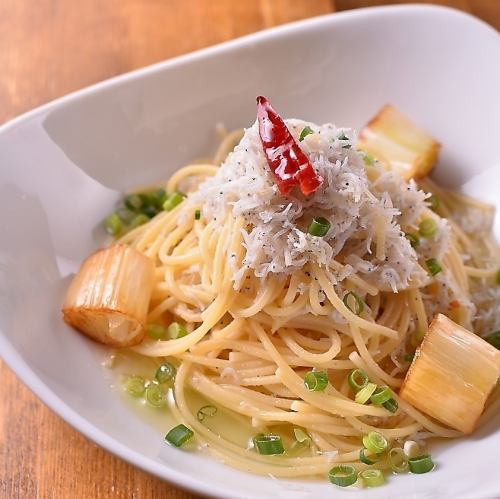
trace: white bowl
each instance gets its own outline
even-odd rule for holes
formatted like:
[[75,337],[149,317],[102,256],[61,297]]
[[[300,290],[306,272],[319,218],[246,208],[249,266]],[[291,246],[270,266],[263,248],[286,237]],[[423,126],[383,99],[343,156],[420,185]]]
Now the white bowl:
[[497,458],[500,439],[494,432],[499,420],[491,421],[472,436],[440,447],[435,452],[438,469],[426,475],[393,477],[386,487],[369,491],[339,490],[326,481],[282,481],[238,472],[206,456],[179,451],[164,444],[162,434],[125,408],[105,377],[101,363],[105,350],[62,324],[60,306],[67,283],[83,258],[102,242],[104,236],[100,223],[124,189],[169,176],[179,166],[214,149],[214,124],[224,122],[228,128],[249,125],[255,118],[255,95],[266,94],[284,116],[359,127],[384,103],[391,102],[441,140],[444,146],[436,176],[442,182],[498,204],[500,117],[500,41],[496,32],[481,21],[453,10],[426,6],[408,6],[360,10],[323,17],[273,29],[124,75],[55,101],[17,119],[0,129],[0,262],[0,353],[13,370],[49,407],[96,443],[139,467],[176,484],[204,494],[230,498],[305,498],[338,494],[352,497],[489,498],[498,497]]

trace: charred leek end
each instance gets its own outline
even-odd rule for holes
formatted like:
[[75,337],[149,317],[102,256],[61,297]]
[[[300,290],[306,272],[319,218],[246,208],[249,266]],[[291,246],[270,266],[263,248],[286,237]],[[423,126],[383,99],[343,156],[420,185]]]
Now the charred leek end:
[[500,352],[481,338],[458,325],[442,314],[438,314],[433,320],[425,337],[413,360],[400,392],[401,398],[425,413],[453,428],[465,433],[472,433],[483,410],[487,398],[494,387],[500,374]]
[[64,320],[70,325],[99,342],[117,347],[124,347],[138,344],[143,338],[147,313],[154,280],[154,264],[151,259],[128,245],[119,244],[96,252],[86,259],[70,285],[62,308]]
[[384,164],[387,168],[397,172],[405,179],[424,177],[428,174],[436,163],[440,147],[439,143],[416,126],[392,106],[386,105],[379,112],[362,130],[360,134],[357,147],[373,156]]

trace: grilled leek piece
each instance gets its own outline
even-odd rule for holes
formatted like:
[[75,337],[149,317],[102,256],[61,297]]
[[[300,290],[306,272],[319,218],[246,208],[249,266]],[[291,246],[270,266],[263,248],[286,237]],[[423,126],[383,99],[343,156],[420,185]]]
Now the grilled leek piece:
[[397,172],[405,179],[424,177],[431,171],[436,162],[440,148],[440,144],[430,136],[420,129],[391,105],[386,105],[379,112],[360,132],[357,148],[371,154],[383,164],[386,168]]
[[98,342],[119,347],[124,347],[138,344],[144,336],[146,318],[154,280],[154,264],[151,259],[128,245],[118,244],[94,253],[86,259],[70,285],[63,306],[63,318],[67,323]]
[[444,315],[438,314],[432,321],[420,347],[417,351],[400,391],[400,397],[418,409],[447,425],[464,433],[470,433],[474,430],[489,395],[495,386],[500,374],[500,352],[481,338],[455,323]]

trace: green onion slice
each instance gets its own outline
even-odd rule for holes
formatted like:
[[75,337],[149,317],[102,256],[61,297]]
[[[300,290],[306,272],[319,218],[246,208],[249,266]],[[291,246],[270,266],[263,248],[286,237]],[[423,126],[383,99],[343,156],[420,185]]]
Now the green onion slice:
[[197,417],[198,421],[202,422],[205,418],[206,417],[212,417],[216,415],[218,408],[212,405],[207,405],[200,408],[197,413]]
[[322,371],[311,371],[305,374],[304,380],[304,384],[309,391],[324,391],[328,384],[328,376],[326,372]]
[[428,271],[431,276],[435,276],[436,275],[442,271],[442,268],[438,261],[434,258],[429,258],[431,259],[426,260],[426,265],[428,269]]
[[303,128],[300,134],[299,139],[300,142],[304,140],[306,136],[314,133],[310,126],[307,126]]
[[415,353],[410,353],[412,354],[406,354],[403,358],[405,362],[409,362],[410,363],[412,362],[415,356]]
[[125,381],[124,386],[126,391],[131,395],[135,397],[142,397],[145,391],[146,386],[146,382],[143,377],[134,375],[135,376],[129,376]]
[[149,218],[151,219],[152,218],[158,214],[158,210],[153,206],[145,206],[141,211],[141,213],[145,215]]
[[434,469],[434,464],[430,455],[422,455],[408,460],[409,468],[411,472],[417,474],[421,474],[426,473]]
[[165,437],[165,440],[169,443],[177,447],[181,447],[185,443],[191,438],[193,437],[194,433],[191,429],[187,427],[183,424],[179,424],[168,432]]
[[405,233],[405,236],[409,241],[412,248],[416,248],[420,243],[420,239],[419,239],[418,235],[417,235],[413,233]]
[[402,448],[394,447],[388,453],[388,457],[389,463],[393,472],[398,473],[406,473],[409,469],[408,460]]
[[173,209],[183,201],[185,196],[181,193],[177,192],[174,192],[167,198],[163,205],[163,209],[166,211],[170,211]]
[[361,448],[359,454],[359,458],[361,462],[368,465],[372,465],[381,460],[379,459],[381,459],[378,455],[374,460],[373,457],[375,456],[370,455],[370,457],[367,457],[365,452],[366,450],[365,448]]
[[106,218],[104,223],[106,231],[111,235],[116,237],[121,233],[122,229],[122,221],[117,213],[113,213]]
[[436,194],[432,194],[427,200],[428,203],[430,203],[430,206],[433,211],[437,211],[439,209],[440,205],[440,198]]
[[426,238],[434,236],[437,232],[438,231],[438,227],[437,223],[434,219],[430,218],[426,218],[421,221],[419,225],[419,232],[422,237],[426,237]]
[[295,438],[299,443],[303,443],[310,440],[310,438],[308,434],[303,429],[299,428],[294,428],[293,430]]
[[382,402],[382,406],[390,412],[392,413],[396,413],[398,409],[398,405],[397,401],[393,398],[390,398],[390,399],[383,403]]
[[163,207],[164,202],[166,201],[167,197],[165,190],[165,189],[161,188],[149,193],[149,200],[150,204],[154,206],[157,210],[161,210]]
[[365,448],[376,454],[380,454],[386,450],[388,446],[388,441],[381,433],[373,431],[364,436],[362,440]]
[[348,383],[351,388],[357,392],[366,387],[369,382],[369,379],[367,374],[364,370],[360,369],[355,369],[349,374],[348,379]]
[[330,222],[326,218],[322,217],[315,217],[310,224],[308,229],[308,233],[314,236],[320,237],[324,237],[328,232],[331,226]]
[[197,209],[196,211],[195,209],[195,213],[194,216],[195,220],[200,220],[201,218],[201,210]]
[[135,219],[136,214],[135,212],[125,207],[119,207],[116,212],[119,217],[123,223],[124,222],[126,224],[130,224],[133,219],[134,217]]
[[143,199],[139,194],[129,194],[131,195],[127,195],[124,199],[124,203],[126,207],[133,211],[138,211],[144,206]]
[[145,394],[145,398],[148,403],[154,407],[162,407],[166,405],[166,393],[159,385],[155,383],[151,383],[146,387]]
[[363,312],[364,308],[364,302],[354,291],[349,291],[344,295],[343,300],[344,305],[353,313],[359,316]]
[[352,485],[356,482],[358,477],[356,470],[353,466],[347,465],[340,465],[332,468],[329,472],[329,478],[330,482],[338,486],[343,487],[347,487]]
[[377,405],[381,405],[386,402],[392,398],[392,393],[389,387],[387,386],[381,386],[383,387],[378,387],[372,395],[371,394],[370,400],[372,403]]
[[176,322],[174,322],[169,325],[167,329],[167,333],[170,339],[177,339],[183,337],[187,335],[187,331],[185,327],[180,324]]
[[385,476],[381,470],[377,469],[367,469],[360,472],[360,477],[365,487],[377,487],[385,484]]
[[284,449],[281,437],[274,435],[265,435],[261,434],[254,437],[253,441],[256,448],[260,455],[276,455],[284,453]]
[[155,374],[155,377],[159,384],[163,384],[167,383],[174,379],[176,374],[176,369],[170,362],[165,362],[159,366]]
[[130,224],[130,229],[132,229],[144,224],[146,223],[151,219],[146,215],[142,213],[137,215],[133,218],[133,219]]
[[167,332],[165,327],[161,325],[157,324],[151,324],[147,325],[146,330],[147,335],[153,339],[160,340],[165,339]]
[[500,331],[497,331],[490,334],[484,338],[485,340],[496,348],[500,350]]
[[355,398],[355,402],[362,404],[365,404],[370,398],[372,394],[376,391],[377,387],[377,385],[369,382],[366,386],[356,393]]
[[365,165],[369,166],[373,166],[375,161],[375,160],[374,156],[369,153],[365,151],[360,151],[362,157],[365,164]]

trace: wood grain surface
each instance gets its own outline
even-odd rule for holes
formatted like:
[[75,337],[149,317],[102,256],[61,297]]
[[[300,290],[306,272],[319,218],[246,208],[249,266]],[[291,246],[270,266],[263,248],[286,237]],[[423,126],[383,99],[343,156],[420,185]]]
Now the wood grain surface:
[[[375,0],[58,0],[0,0],[0,123],[45,102],[103,79],[171,57],[262,29],[291,21],[344,9],[403,2]],[[75,499],[100,498],[172,498],[183,499],[195,497],[136,469],[94,445],[46,408],[0,360],[1,397],[0,402],[0,498],[10,499],[25,498]],[[477,15],[500,29],[500,0],[444,0],[432,2],[455,7]]]

